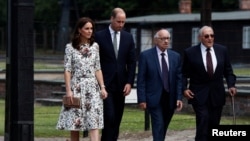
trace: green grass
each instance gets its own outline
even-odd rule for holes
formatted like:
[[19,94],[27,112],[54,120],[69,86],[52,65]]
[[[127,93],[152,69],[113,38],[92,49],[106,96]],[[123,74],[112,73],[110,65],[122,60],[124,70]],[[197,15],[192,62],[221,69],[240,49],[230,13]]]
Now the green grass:
[[62,131],[58,130],[55,129],[59,114],[60,110],[61,107],[57,106],[43,106],[35,105],[34,110],[34,132],[35,136],[40,137],[51,137],[55,136],[62,137],[69,134],[65,134],[69,132],[66,131]]
[[[42,69],[51,70],[63,70],[63,63],[55,64],[51,64],[44,62],[35,62],[34,65],[34,70],[44,70]],[[6,67],[6,63],[4,62],[0,62],[0,70],[4,70]]]
[[234,73],[238,76],[250,76],[250,68],[234,68]]
[[[56,130],[55,128],[61,108],[61,106],[43,106],[35,104],[34,107],[34,131],[35,137],[68,137],[70,132],[66,131]],[[128,105],[125,109],[124,115],[121,126],[121,132],[128,132],[133,133],[140,132],[144,131],[144,111],[141,110],[134,106],[135,107],[129,106]],[[194,129],[195,127],[195,120],[194,115],[190,114],[176,113],[173,117],[171,122],[169,126],[169,130],[177,130]],[[5,108],[5,101],[0,99],[0,136],[4,136],[4,128]],[[237,124],[249,125],[250,121],[249,117],[237,117]],[[232,123],[232,117],[222,117],[221,125],[222,124],[227,124],[231,125]]]
[[40,70],[45,69],[49,70],[47,69],[54,70],[63,70],[64,68],[62,67],[64,67],[62,63],[60,64],[49,64],[41,62],[37,62],[39,63],[35,63],[34,66],[34,70]]

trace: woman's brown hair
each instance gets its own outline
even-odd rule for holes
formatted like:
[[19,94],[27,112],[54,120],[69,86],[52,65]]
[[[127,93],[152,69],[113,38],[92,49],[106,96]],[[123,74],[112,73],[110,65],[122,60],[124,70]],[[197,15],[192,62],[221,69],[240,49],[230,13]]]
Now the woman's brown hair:
[[92,35],[89,40],[90,45],[92,45],[94,42],[94,33],[95,29],[93,20],[89,19],[91,18],[85,17],[80,18],[77,22],[77,23],[73,32],[72,39],[71,38],[72,45],[73,47],[79,50],[80,46],[80,42],[81,42],[79,30],[80,29],[87,23],[89,22],[91,23],[93,27],[93,31]]

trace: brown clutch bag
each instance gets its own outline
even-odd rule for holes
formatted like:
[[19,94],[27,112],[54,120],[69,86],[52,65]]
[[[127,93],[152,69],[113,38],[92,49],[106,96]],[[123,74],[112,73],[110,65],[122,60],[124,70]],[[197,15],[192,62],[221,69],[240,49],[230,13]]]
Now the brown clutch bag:
[[63,97],[63,103],[64,107],[69,108],[80,108],[80,98],[78,97],[74,97],[73,96],[72,101],[70,97],[67,97],[66,95],[64,96]]

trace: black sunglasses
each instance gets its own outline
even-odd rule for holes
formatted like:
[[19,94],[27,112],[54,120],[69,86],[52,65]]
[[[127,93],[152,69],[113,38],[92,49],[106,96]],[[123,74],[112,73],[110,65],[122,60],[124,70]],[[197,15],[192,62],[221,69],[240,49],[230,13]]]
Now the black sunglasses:
[[207,38],[206,39],[210,37],[213,38],[214,38],[214,34],[207,34],[203,36],[205,37],[203,38]]

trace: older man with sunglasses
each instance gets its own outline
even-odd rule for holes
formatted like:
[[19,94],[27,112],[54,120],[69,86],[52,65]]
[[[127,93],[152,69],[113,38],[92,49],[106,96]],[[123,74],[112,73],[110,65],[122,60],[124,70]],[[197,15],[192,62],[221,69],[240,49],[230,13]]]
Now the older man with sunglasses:
[[195,141],[208,141],[211,134],[211,129],[219,125],[220,124],[221,116],[222,111],[225,104],[225,98],[226,94],[224,84],[224,78],[225,78],[229,93],[232,97],[236,94],[236,90],[235,86],[236,80],[236,76],[234,75],[227,49],[226,47],[218,44],[214,44],[214,32],[211,26],[203,26],[199,31],[199,36],[200,44],[186,49],[184,52],[183,65],[183,86],[184,96],[188,99],[188,103],[192,105],[196,115],[196,132]]

